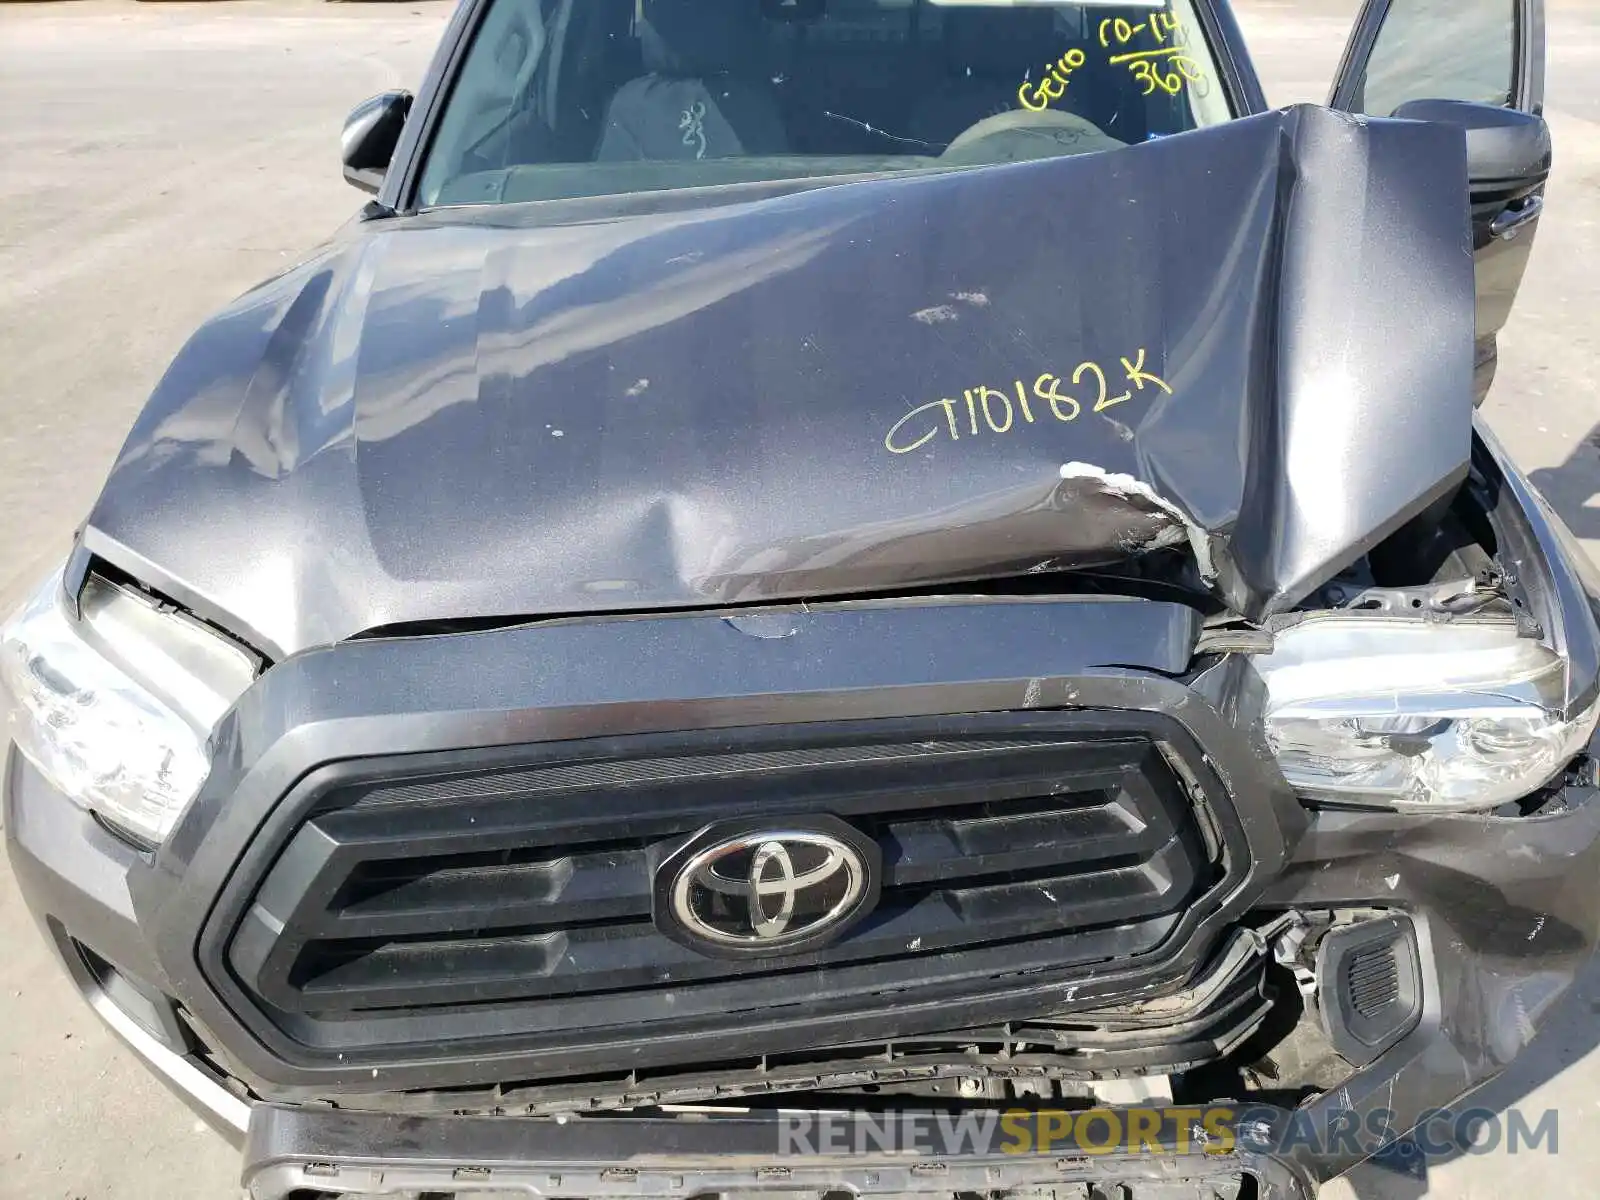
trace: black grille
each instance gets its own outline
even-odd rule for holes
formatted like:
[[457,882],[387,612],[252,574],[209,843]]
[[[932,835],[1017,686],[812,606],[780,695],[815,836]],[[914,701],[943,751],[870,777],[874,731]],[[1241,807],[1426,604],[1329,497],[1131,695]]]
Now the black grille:
[[1266,976],[1269,942],[1254,931],[1239,930],[1190,988],[1153,1002],[1146,999],[1045,1020],[957,1030],[877,1044],[810,1049],[741,1062],[697,1062],[689,1068],[633,1069],[618,1075],[551,1081],[496,1080],[492,1088],[431,1089],[363,1097],[362,1104],[405,1113],[487,1113],[524,1115],[739,1100],[787,1092],[886,1091],[909,1087],[925,1095],[958,1095],[956,1081],[986,1081],[988,1098],[1083,1093],[1069,1081],[1124,1078],[1131,1074],[1175,1074],[1213,1063],[1234,1050],[1262,1026],[1276,998]]
[[[226,951],[229,968],[272,1022],[296,1041],[354,1054],[377,1045],[447,1038],[454,1027],[485,1036],[538,1030],[570,1039],[626,1028],[631,1039],[648,1035],[653,1022],[674,1026],[743,1011],[766,1015],[794,1004],[868,1003],[890,1012],[905,993],[971,979],[1136,959],[1157,950],[1183,914],[1219,880],[1224,867],[1161,743],[1135,728],[1083,732],[1032,728],[1038,721],[985,718],[924,722],[923,727],[796,729],[636,742],[623,739],[529,748],[515,760],[452,770],[400,760],[333,769],[257,890]],[[733,818],[790,818],[824,813],[840,818],[877,842],[883,857],[882,895],[875,910],[833,945],[801,955],[755,960],[706,957],[660,933],[651,919],[653,865],[706,824]]]
[[1357,1013],[1368,1019],[1375,1018],[1400,998],[1400,976],[1393,945],[1381,945],[1352,955],[1349,962],[1349,989],[1351,1002]]

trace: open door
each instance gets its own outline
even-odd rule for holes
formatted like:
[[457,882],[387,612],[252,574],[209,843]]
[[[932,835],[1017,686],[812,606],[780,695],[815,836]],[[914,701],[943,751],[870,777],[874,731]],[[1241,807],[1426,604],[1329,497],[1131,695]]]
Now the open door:
[[1342,62],[1330,106],[1353,113],[1435,121],[1462,126],[1467,136],[1477,288],[1477,339],[1476,400],[1481,403],[1495,374],[1497,335],[1507,320],[1526,267],[1542,209],[1551,160],[1549,131],[1542,117],[1545,63],[1544,0],[1366,0]]

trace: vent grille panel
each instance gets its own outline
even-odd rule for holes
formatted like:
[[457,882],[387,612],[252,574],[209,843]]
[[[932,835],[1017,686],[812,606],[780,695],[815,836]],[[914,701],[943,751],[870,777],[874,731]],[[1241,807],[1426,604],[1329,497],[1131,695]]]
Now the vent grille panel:
[[1349,985],[1351,1001],[1356,1010],[1363,1018],[1372,1019],[1400,999],[1400,975],[1393,948],[1386,945],[1357,953],[1351,957],[1349,968]]

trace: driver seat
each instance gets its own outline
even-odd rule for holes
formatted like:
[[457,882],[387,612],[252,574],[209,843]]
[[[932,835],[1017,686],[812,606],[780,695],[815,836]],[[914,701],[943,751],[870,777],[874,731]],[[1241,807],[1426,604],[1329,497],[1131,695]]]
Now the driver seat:
[[759,73],[762,45],[761,13],[756,0],[641,0],[634,28],[647,74],[621,86],[608,104],[595,161],[668,161],[785,154],[789,147],[774,89]]

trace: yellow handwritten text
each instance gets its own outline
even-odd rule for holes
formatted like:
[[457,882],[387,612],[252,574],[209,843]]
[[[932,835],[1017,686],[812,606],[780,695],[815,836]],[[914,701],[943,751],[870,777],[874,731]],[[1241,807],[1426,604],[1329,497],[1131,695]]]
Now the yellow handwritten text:
[[1160,45],[1172,41],[1187,41],[1186,33],[1178,16],[1172,13],[1153,13],[1148,20],[1135,25],[1125,18],[1108,18],[1101,21],[1099,28],[1099,39],[1102,47],[1111,47],[1113,39],[1119,47],[1133,42],[1139,35],[1148,32]]
[[1083,50],[1075,48],[1069,50],[1053,63],[1047,64],[1044,75],[1037,84],[1027,79],[1019,86],[1018,99],[1022,106],[1029,111],[1042,111],[1065,94],[1072,72],[1085,64],[1087,56]]
[[[1144,85],[1142,95],[1150,96],[1159,91],[1175,96],[1188,84],[1202,96],[1209,93],[1210,83],[1200,63],[1186,51],[1191,44],[1189,32],[1175,13],[1154,13],[1144,22],[1134,24],[1124,18],[1108,18],[1101,21],[1098,31],[1101,47],[1120,51],[1109,56],[1110,65],[1125,65],[1136,82]],[[1140,35],[1147,35],[1156,42],[1156,47],[1145,49],[1133,48]]]
[[[1171,395],[1174,391],[1161,377],[1146,368],[1147,350],[1141,347],[1134,356],[1119,359],[1125,389],[1114,396],[1107,371],[1096,361],[1084,361],[1065,377],[1049,371],[1039,374],[1030,387],[1024,379],[1016,379],[1002,389],[983,384],[963,389],[961,400],[943,398],[920,405],[901,417],[884,437],[884,447],[893,455],[909,454],[944,436],[954,443],[986,432],[1000,436],[1042,422],[1072,423],[1086,411],[1099,414],[1149,389]],[[1062,390],[1070,385],[1072,393]]]
[[1193,83],[1205,83],[1204,71],[1194,59],[1185,55],[1177,47],[1166,50],[1135,52],[1112,56],[1108,61],[1113,65],[1126,65],[1136,81],[1145,84],[1143,95],[1150,96],[1159,89],[1170,95],[1177,95],[1187,81]]

